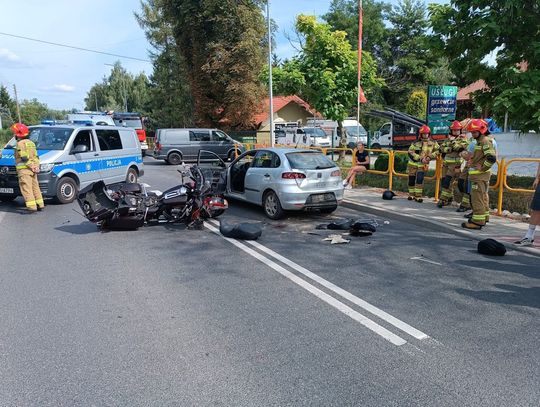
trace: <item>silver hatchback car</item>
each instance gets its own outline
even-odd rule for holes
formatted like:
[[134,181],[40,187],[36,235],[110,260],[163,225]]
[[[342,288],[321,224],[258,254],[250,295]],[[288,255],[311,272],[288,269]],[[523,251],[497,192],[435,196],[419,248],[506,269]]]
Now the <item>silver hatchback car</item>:
[[222,179],[225,184],[225,193],[227,197],[253,203],[262,206],[266,215],[272,219],[280,219],[286,210],[319,210],[324,213],[330,213],[336,210],[343,199],[343,191],[341,171],[335,164],[320,152],[315,150],[271,148],[246,151],[224,169],[225,175]]

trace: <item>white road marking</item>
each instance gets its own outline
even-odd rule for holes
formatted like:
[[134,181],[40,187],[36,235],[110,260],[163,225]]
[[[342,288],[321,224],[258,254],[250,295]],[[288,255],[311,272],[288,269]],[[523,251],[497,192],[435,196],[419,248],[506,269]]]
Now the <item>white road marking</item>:
[[427,339],[429,336],[395,317],[391,315],[362,299],[328,281],[323,278],[288,259],[268,248],[254,241],[246,241],[250,244],[296,270],[312,280],[318,283],[358,306],[384,320],[397,328],[419,340]]
[[409,258],[412,260],[416,260],[421,261],[432,264],[442,266],[442,263],[436,262],[425,258],[420,256],[415,256],[417,257],[413,257]]
[[234,239],[228,238],[223,236],[216,227],[210,225],[209,222],[205,222],[205,227],[217,234],[229,242],[273,269],[325,302],[379,335],[396,346],[400,346],[406,344],[406,340],[395,334],[339,301],[333,297],[302,279],[291,272],[242,243]]

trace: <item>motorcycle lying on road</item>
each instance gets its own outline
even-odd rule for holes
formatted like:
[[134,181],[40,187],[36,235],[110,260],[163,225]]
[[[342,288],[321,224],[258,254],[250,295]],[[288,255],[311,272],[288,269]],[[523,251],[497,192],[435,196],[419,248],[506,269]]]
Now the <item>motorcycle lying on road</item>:
[[172,223],[185,222],[188,228],[201,229],[205,219],[214,218],[222,214],[228,207],[227,201],[223,198],[219,183],[214,183],[207,179],[199,166],[194,165],[177,171],[182,175],[182,183],[163,192],[149,190],[149,185],[141,183],[121,183],[108,186],[102,181],[94,183],[80,191],[77,200],[86,218],[103,229],[136,229],[148,223]]

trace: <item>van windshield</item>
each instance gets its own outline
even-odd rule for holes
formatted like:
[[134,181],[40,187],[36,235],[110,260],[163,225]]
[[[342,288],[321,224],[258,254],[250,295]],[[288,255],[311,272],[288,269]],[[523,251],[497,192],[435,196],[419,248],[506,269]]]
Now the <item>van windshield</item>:
[[365,129],[361,124],[359,127],[359,132],[358,134],[358,129],[356,125],[352,126],[344,126],[344,127],[349,135],[354,136],[358,136],[358,135],[362,136],[366,136],[367,135],[367,131]]
[[304,132],[312,137],[323,137],[321,138],[327,137],[327,135],[322,128],[303,128]]
[[[37,150],[63,150],[65,147],[73,131],[73,128],[53,128],[47,126],[43,127],[34,127],[30,128],[30,132],[29,139],[35,143]],[[12,138],[5,147],[7,149],[14,149],[16,145],[15,138]]]

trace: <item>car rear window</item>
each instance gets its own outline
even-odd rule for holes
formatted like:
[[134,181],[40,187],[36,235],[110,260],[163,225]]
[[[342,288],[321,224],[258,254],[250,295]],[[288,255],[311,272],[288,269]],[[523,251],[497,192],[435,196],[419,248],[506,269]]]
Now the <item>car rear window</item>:
[[335,164],[324,155],[318,152],[294,152],[288,153],[286,155],[292,169],[326,169],[335,167]]

